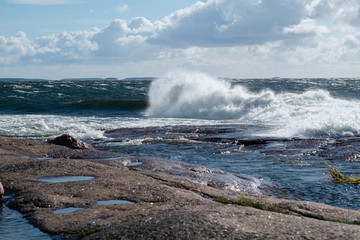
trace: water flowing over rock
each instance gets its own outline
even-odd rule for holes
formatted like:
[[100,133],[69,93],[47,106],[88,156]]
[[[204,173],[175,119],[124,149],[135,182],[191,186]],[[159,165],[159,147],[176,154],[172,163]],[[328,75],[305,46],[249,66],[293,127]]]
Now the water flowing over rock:
[[168,175],[182,179],[186,179],[192,182],[201,184],[219,189],[227,189],[239,192],[244,192],[252,194],[262,194],[260,187],[262,181],[254,177],[243,175],[235,175],[219,170],[198,165],[188,164],[183,162],[172,160],[161,159],[147,158],[141,158],[142,164],[134,167],[135,169],[150,173],[154,173],[159,175],[163,174]]
[[64,134],[60,136],[55,138],[55,139],[48,140],[48,143],[65,146],[74,149],[86,149],[93,150],[93,147],[86,143],[73,137],[72,136],[67,134]]

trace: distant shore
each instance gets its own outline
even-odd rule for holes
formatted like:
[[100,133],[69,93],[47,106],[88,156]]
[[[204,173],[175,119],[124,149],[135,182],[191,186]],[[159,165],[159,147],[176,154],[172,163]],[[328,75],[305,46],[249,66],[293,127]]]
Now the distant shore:
[[[116,156],[112,153],[101,152],[91,148],[75,149],[34,140],[0,137],[0,181],[4,186],[6,192],[16,192],[16,198],[6,201],[7,205],[25,214],[36,227],[50,234],[61,235],[77,239],[195,239],[358,239],[360,235],[360,211],[344,209],[311,202],[277,199],[262,195],[254,195],[216,188],[192,182],[186,179],[163,174],[157,174],[129,165],[130,160],[123,156]],[[57,176],[93,177],[82,181],[56,182],[42,182],[40,178]],[[98,201],[124,200],[126,204],[101,205]],[[78,212],[56,214],[55,210],[63,210],[78,207]]]

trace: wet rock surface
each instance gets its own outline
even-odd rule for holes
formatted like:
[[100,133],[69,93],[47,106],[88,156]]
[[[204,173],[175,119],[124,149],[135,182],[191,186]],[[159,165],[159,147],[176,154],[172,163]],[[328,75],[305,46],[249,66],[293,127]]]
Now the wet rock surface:
[[[135,168],[125,166],[135,159],[100,159],[107,154],[92,149],[73,149],[32,140],[13,139],[0,137],[0,180],[7,191],[15,192],[15,197],[5,203],[9,206],[27,214],[32,223],[44,231],[52,234],[68,236],[79,239],[241,239],[360,239],[360,211],[344,209],[311,202],[277,199],[258,194],[253,195],[196,183],[192,179],[172,176],[173,166],[169,171],[158,174],[154,170],[165,163],[144,162]],[[94,176],[92,180],[60,183],[39,183],[36,178],[52,176]],[[120,199],[134,202],[134,204],[96,205],[97,201]],[[206,173],[223,173],[205,168],[184,166],[195,174]],[[53,214],[54,209],[81,208],[80,210],[66,214]],[[50,155],[50,159],[41,159]],[[55,155],[54,151],[62,154]]]
[[162,159],[144,158],[141,159],[142,165],[134,166],[133,168],[140,171],[150,173],[156,174],[169,175],[181,179],[186,179],[193,182],[209,186],[220,189],[232,190],[245,193],[257,194],[261,194],[260,186],[261,184],[261,180],[250,176],[242,175],[234,175],[217,169],[201,166],[195,165],[173,160],[171,161]]
[[197,143],[202,144],[226,144],[239,146],[239,151],[257,151],[265,155],[272,156],[281,154],[286,155],[313,155],[318,156],[327,160],[339,159],[347,161],[356,161],[360,156],[360,138],[356,137],[352,137],[340,139],[330,138],[316,138],[312,139],[306,138],[285,138],[255,137],[248,137],[247,132],[254,126],[238,125],[228,125],[224,126],[212,125],[211,127],[207,126],[171,126],[157,127],[135,128],[124,128],[105,131],[105,135],[113,139],[112,142],[123,142],[131,140],[140,140],[145,143],[158,142],[162,141],[171,144],[191,142],[193,144]]
[[318,153],[321,156],[329,160],[337,159],[341,159],[347,161],[359,161],[358,159],[360,156],[360,138],[347,138],[343,139],[338,139],[331,142],[321,148]]
[[94,148],[88,144],[71,136],[72,135],[64,134],[60,136],[53,139],[48,140],[48,143],[59,145],[74,149],[89,149],[94,150]]

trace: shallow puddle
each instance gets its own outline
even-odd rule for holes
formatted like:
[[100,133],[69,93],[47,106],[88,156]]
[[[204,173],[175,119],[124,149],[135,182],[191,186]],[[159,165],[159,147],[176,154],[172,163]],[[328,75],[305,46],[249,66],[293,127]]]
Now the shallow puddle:
[[73,213],[79,210],[83,210],[85,208],[76,208],[73,207],[69,208],[59,209],[52,211],[52,214],[68,214]]
[[125,204],[132,204],[136,203],[131,201],[125,200],[106,200],[102,201],[99,201],[95,204],[98,205],[110,205]]
[[140,161],[138,162],[132,162],[127,164],[126,166],[138,166],[143,164],[144,163]]
[[120,160],[124,159],[124,156],[119,156],[117,157],[103,158],[97,160]]
[[60,176],[56,177],[48,177],[38,178],[37,181],[49,183],[61,183],[68,182],[81,181],[85,181],[95,179],[95,177],[91,176]]
[[48,160],[53,158],[47,157],[38,157],[29,155],[15,154],[2,154],[0,155],[5,156],[20,157],[25,157],[41,160]]

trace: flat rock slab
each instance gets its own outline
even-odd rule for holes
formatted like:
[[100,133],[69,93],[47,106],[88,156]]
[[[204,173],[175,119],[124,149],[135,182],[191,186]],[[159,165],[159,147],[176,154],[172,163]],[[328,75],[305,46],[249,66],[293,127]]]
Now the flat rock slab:
[[[42,159],[54,150],[54,145],[37,141],[14,139],[0,137],[0,179],[6,190],[16,193],[16,198],[6,202],[7,205],[27,214],[33,224],[48,233],[67,236],[77,239],[245,239],[360,239],[360,211],[344,209],[310,202],[276,199],[263,195],[253,195],[216,188],[196,183],[187,179],[164,174],[156,174],[150,171],[143,171],[124,165],[124,160],[103,161],[83,158],[74,159],[61,156],[71,156],[64,146],[61,151],[66,155],[59,155],[58,158]],[[58,183],[45,183],[37,181],[38,178],[54,176],[94,176],[92,180]],[[97,205],[97,201],[114,200],[128,200],[135,204]],[[72,213],[53,214],[54,210],[68,208],[80,208]],[[83,151],[69,148],[68,151]]]

